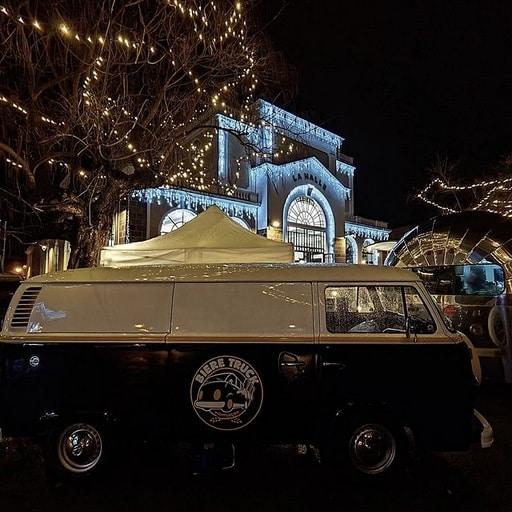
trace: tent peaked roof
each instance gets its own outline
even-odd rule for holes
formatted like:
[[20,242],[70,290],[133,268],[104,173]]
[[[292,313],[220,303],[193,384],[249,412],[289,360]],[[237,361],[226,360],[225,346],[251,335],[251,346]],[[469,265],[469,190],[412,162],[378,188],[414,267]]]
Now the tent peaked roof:
[[221,209],[214,205],[176,230],[145,241],[104,247],[101,252],[100,266],[120,266],[179,263],[197,263],[292,262],[294,258],[293,244],[269,240],[246,229],[227,216]]

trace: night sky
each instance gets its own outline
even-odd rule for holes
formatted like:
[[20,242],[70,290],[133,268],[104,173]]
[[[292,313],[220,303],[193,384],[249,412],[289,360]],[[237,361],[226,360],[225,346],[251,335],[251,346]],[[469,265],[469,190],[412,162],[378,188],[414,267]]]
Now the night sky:
[[[512,0],[378,1],[352,0],[288,0],[288,5],[268,28],[275,45],[297,69],[299,94],[287,109],[344,138],[343,152],[355,158],[355,215],[386,221],[393,228],[424,220],[437,212],[407,199],[413,191],[423,187],[428,181],[427,168],[436,161],[438,156],[460,161],[468,180],[486,175],[485,170],[512,150]],[[279,0],[266,0],[269,14],[276,13],[283,2]]]

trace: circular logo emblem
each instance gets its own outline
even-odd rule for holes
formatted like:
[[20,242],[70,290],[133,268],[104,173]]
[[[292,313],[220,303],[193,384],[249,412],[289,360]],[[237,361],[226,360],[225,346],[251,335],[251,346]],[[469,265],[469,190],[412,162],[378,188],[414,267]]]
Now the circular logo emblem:
[[36,355],[34,355],[29,358],[29,364],[30,366],[35,368],[36,367],[39,365],[40,361],[39,357]]
[[190,390],[191,403],[198,417],[205,423],[214,429],[227,431],[240,429],[248,425],[259,413],[263,399],[263,387],[260,377],[254,368],[246,361],[235,356],[223,355],[211,359],[206,362],[198,369],[193,378]]

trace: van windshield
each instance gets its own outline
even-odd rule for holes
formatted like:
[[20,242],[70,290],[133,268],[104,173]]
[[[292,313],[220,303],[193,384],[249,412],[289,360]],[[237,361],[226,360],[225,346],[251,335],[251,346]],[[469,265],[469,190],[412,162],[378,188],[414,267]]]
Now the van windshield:
[[448,265],[434,266],[410,267],[423,281],[430,294],[437,295],[477,295],[496,296],[502,294],[505,289],[504,271],[499,265],[487,263],[479,264]]

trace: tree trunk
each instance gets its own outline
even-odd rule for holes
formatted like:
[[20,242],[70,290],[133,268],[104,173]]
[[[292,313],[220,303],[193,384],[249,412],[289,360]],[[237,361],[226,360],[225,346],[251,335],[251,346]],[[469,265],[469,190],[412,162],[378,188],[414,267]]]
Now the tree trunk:
[[99,266],[101,249],[108,244],[113,216],[100,214],[98,220],[91,226],[88,219],[82,219],[77,228],[76,239],[72,245],[71,253],[68,265],[68,269],[79,268],[83,268]]

